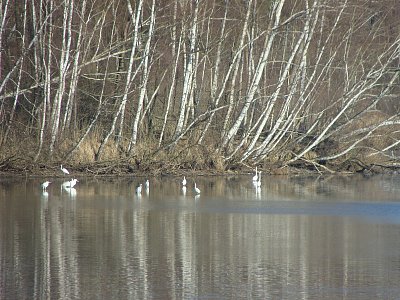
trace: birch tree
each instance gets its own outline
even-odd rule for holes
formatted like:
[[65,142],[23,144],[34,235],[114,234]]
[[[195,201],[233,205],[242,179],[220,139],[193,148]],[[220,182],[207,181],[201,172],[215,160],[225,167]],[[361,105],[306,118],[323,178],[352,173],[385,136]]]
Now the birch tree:
[[[115,117],[120,118],[120,122],[119,129],[117,136],[117,142],[119,143],[121,139],[123,131],[124,125],[125,114],[124,113],[132,83],[136,76],[140,68],[134,69],[134,62],[136,58],[136,54],[138,49],[138,43],[140,31],[140,20],[142,13],[143,4],[143,0],[140,0],[138,4],[137,3],[136,14],[133,10],[130,0],[126,0],[129,13],[131,18],[134,22],[132,45],[130,51],[131,52],[128,64],[127,76],[125,84],[124,92],[122,97],[120,109],[118,109],[118,113]],[[110,130],[110,135],[113,131],[115,130]],[[108,138],[104,139],[108,141]]]
[[124,123],[124,113],[133,79],[135,78],[140,68],[134,69],[135,64],[134,64],[138,43],[139,27],[139,23],[140,17],[142,12],[143,0],[141,0],[137,5],[136,12],[135,14],[129,0],[127,0],[128,10],[134,25],[133,32],[133,36],[131,40],[131,47],[126,80],[123,95],[120,103],[114,115],[112,123],[110,128],[107,134],[102,141],[97,151],[95,156],[97,161],[99,160],[103,150],[109,139],[114,132],[117,124],[118,118],[120,118],[120,128],[119,132],[117,136],[117,141],[119,142],[122,135],[122,131]]
[[242,122],[245,117],[257,91],[265,66],[268,60],[273,42],[276,35],[276,30],[278,26],[279,26],[282,8],[285,1],[281,0],[274,3],[271,12],[271,22],[269,27],[269,31],[266,35],[265,41],[263,47],[264,50],[262,52],[257,65],[254,76],[251,81],[246,97],[245,102],[240,112],[238,117],[231,127],[222,141],[222,146],[226,147],[228,143],[234,136],[237,133]]
[[[1,19],[0,21],[1,25],[0,36],[0,49],[3,49],[3,41],[5,33],[5,27],[8,15],[9,4],[10,0],[5,0],[4,4],[2,0],[0,3],[0,15]],[[3,51],[0,51],[0,62],[2,61],[3,55]],[[1,80],[3,78],[2,69],[1,67],[0,69],[0,76]]]
[[196,0],[192,2],[194,6],[193,19],[191,25],[189,39],[189,46],[188,50],[186,54],[186,62],[184,68],[183,83],[183,87],[182,96],[180,102],[179,116],[175,130],[175,137],[179,136],[182,131],[184,127],[185,118],[188,102],[192,91],[194,76],[195,60],[196,56],[197,32],[198,20],[199,0]]
[[16,86],[16,92],[11,110],[7,125],[2,142],[2,144],[6,141],[13,123],[16,109],[19,97],[19,92],[21,88],[21,82],[23,74],[25,53],[26,52],[25,47],[26,47],[25,40],[27,39],[26,34],[27,36],[27,16],[28,12],[27,5],[27,1],[24,1],[23,18],[21,35],[20,37],[22,41],[21,59],[20,63],[19,70],[17,77]]
[[63,17],[62,38],[62,47],[60,51],[59,81],[57,90],[52,107],[51,117],[51,138],[49,147],[50,155],[52,155],[59,132],[59,128],[61,119],[61,107],[66,87],[67,73],[69,69],[70,63],[69,59],[70,55],[72,36],[72,30],[71,26],[72,22],[73,5],[73,1],[66,0],[64,3]]
[[128,148],[128,153],[131,153],[132,150],[137,141],[139,122],[141,118],[141,114],[145,97],[147,92],[148,82],[150,70],[149,62],[150,58],[150,49],[154,32],[155,20],[155,0],[153,0],[151,8],[151,12],[149,29],[146,44],[142,55],[143,57],[143,75],[139,97],[137,105],[136,114],[133,123],[131,136]]

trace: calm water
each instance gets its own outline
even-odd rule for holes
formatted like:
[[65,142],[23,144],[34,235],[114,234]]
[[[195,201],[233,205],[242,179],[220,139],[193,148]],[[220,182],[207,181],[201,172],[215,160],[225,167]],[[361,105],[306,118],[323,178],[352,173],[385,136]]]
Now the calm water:
[[74,191],[61,188],[62,178],[55,178],[44,194],[39,184],[46,179],[30,179],[0,178],[0,299],[400,299],[400,177],[264,177],[261,190],[254,189],[250,176],[199,177],[195,179],[202,192],[197,198],[192,194],[193,178],[189,178],[186,194],[180,189],[180,179],[171,177],[151,178],[149,194],[144,188],[141,198],[135,195],[135,185],[145,180],[137,178],[81,178]]

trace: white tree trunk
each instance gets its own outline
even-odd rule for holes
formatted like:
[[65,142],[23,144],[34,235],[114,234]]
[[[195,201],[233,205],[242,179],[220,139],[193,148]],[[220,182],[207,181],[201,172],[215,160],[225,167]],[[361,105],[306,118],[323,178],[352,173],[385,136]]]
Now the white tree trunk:
[[136,145],[137,141],[139,122],[141,115],[144,101],[147,91],[147,87],[150,70],[149,62],[150,56],[150,48],[154,32],[155,14],[155,0],[153,0],[151,10],[150,24],[149,29],[148,36],[143,55],[143,77],[141,85],[141,88],[138,101],[136,113],[133,124],[130,142],[128,148],[128,153],[131,153],[132,149]]
[[[218,85],[219,80],[220,76],[220,70],[221,56],[223,43],[225,32],[225,28],[227,19],[228,7],[227,3],[225,3],[225,8],[224,17],[222,21],[221,29],[220,34],[215,61],[214,71],[211,80],[212,80],[210,96],[213,103],[213,107],[217,107],[219,103],[219,97],[217,97]],[[215,113],[212,113],[203,131],[199,140],[199,144],[202,143],[207,131],[213,120]]]
[[197,40],[198,12],[199,0],[194,0],[194,14],[191,28],[190,37],[190,41],[189,52],[187,55],[187,61],[185,67],[184,75],[182,96],[180,106],[179,115],[175,131],[175,138],[180,135],[184,127],[185,118],[187,107],[192,90],[193,82],[193,78],[195,58],[196,52],[195,54]]
[[63,21],[63,36],[62,44],[60,61],[59,74],[59,78],[58,87],[53,106],[52,105],[51,122],[51,137],[49,149],[51,156],[54,150],[56,141],[59,133],[59,129],[61,118],[61,113],[62,103],[66,87],[66,80],[67,74],[70,64],[69,58],[70,56],[70,51],[72,36],[72,32],[71,25],[74,5],[73,4],[74,0],[65,0],[64,4]]
[[[134,33],[132,41],[132,45],[130,50],[131,52],[127,74],[123,96],[121,102],[120,108],[118,110],[118,114],[116,117],[120,116],[119,130],[117,136],[117,145],[121,140],[123,132],[125,115],[125,109],[132,83],[139,69],[139,66],[136,71],[137,72],[133,72],[135,57],[138,45],[138,39],[140,30],[139,25],[140,20],[142,13],[143,4],[143,0],[140,0],[137,5],[136,16],[134,13],[129,0],[127,0],[128,10],[131,16],[132,20],[134,20]],[[108,136],[109,137],[115,129],[114,130],[115,126],[112,126],[112,130]]]
[[275,3],[271,15],[271,21],[273,21],[273,26],[269,26],[270,30],[265,39],[263,50],[262,52],[256,68],[254,77],[251,82],[249,88],[245,101],[244,105],[238,117],[226,135],[223,139],[222,143],[222,147],[226,147],[227,145],[237,132],[243,120],[244,119],[257,91],[261,77],[265,68],[265,66],[268,61],[268,56],[269,56],[276,33],[276,29],[280,22],[281,11],[285,0],[281,0]]

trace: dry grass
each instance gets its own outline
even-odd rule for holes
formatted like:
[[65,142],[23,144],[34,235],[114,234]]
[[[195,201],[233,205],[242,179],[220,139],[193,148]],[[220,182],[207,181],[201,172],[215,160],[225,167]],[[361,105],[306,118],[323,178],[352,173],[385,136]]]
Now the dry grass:
[[[179,174],[187,172],[225,173],[231,170],[239,171],[247,170],[244,164],[235,164],[234,160],[227,163],[218,151],[217,136],[215,136],[215,141],[208,139],[201,145],[195,143],[201,132],[190,132],[190,138],[182,138],[174,147],[167,149],[158,147],[158,141],[154,138],[149,137],[145,138],[141,137],[140,141],[131,153],[126,153],[127,141],[123,140],[119,145],[111,138],[102,153],[100,161],[95,161],[95,156],[103,137],[101,130],[94,130],[82,143],[68,162],[68,168],[82,171],[91,170],[90,172],[97,174],[122,174],[132,173],[158,175],[163,174]],[[14,169],[19,171],[23,170],[29,173],[40,174],[41,170],[58,170],[58,165],[73,148],[82,133],[76,133],[63,139],[58,145],[54,155],[49,159],[48,146],[47,140],[38,162],[33,162],[37,149],[37,138],[22,132],[9,136],[7,145],[0,152],[0,171]],[[367,163],[385,162],[388,158],[378,151],[400,137],[399,128],[391,126],[387,126],[377,130],[371,138],[360,143],[359,147],[344,157],[340,157],[337,161],[344,161],[349,158],[357,158]],[[262,163],[264,169],[270,169],[272,174],[274,169],[279,169],[279,173],[284,174],[293,170],[280,168],[297,153],[303,148],[299,144],[290,149],[284,146],[275,153],[271,153]],[[367,127],[377,122],[381,122],[388,116],[382,115],[376,115],[353,123],[353,128],[348,128],[348,132]],[[318,152],[310,151],[304,159],[313,160],[320,156]],[[345,147],[354,141],[354,137],[346,141],[340,146]],[[336,153],[341,149],[335,149]]]
[[[76,163],[93,163],[95,160],[95,156],[100,146],[101,141],[101,137],[98,131],[94,131],[96,132],[90,134],[81,144],[79,148],[73,153],[72,160]],[[102,156],[102,160],[116,160],[120,158],[121,154],[114,139],[110,139],[103,149]],[[65,153],[71,149],[76,142],[75,140],[73,144],[69,139],[61,148],[61,152]]]
[[215,148],[202,145],[191,145],[188,140],[181,140],[176,146],[171,149],[158,149],[156,142],[152,141],[142,142],[135,147],[134,157],[141,170],[152,172],[155,174],[164,173],[179,173],[185,170],[190,170],[195,171],[202,170],[206,170],[218,172],[223,172],[225,169],[225,164],[223,158],[215,152]]
[[349,136],[341,141],[341,148],[344,149],[355,142],[358,139],[360,139],[369,134],[368,138],[363,140],[357,146],[348,156],[357,158],[366,163],[370,164],[379,163],[383,163],[389,160],[386,154],[381,151],[396,141],[400,139],[400,126],[398,125],[383,126],[375,128],[390,118],[388,115],[380,111],[372,111],[365,114],[346,128],[345,132],[346,134],[357,133]]

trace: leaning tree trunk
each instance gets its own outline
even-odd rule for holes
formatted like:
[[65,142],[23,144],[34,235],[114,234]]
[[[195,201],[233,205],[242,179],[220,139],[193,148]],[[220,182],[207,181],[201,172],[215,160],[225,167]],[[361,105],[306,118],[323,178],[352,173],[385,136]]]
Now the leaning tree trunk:
[[222,147],[226,148],[228,144],[237,133],[242,122],[246,115],[251,104],[254,100],[254,97],[258,89],[261,78],[269,57],[274,39],[277,32],[276,31],[277,27],[279,26],[282,8],[285,0],[281,0],[275,3],[271,13],[271,23],[269,27],[269,32],[266,37],[261,55],[256,68],[254,76],[251,81],[247,94],[245,98],[245,102],[238,117],[225,136],[222,141]]

